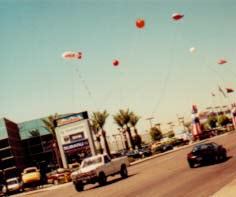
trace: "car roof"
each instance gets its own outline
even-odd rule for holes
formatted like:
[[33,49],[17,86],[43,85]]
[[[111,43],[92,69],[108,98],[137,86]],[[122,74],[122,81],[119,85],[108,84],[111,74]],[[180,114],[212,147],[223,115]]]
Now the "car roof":
[[10,178],[5,181],[19,180],[19,177],[12,177],[14,178]]
[[217,143],[213,142],[207,142],[209,143],[204,143],[198,144],[194,146],[193,145],[193,150],[195,148],[199,148],[203,146],[206,146],[214,144],[219,145]]

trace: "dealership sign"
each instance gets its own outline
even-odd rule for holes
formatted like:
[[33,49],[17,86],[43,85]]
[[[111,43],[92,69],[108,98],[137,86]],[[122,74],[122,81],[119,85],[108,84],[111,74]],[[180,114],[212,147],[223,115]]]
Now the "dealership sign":
[[88,115],[86,111],[84,112],[83,112],[75,114],[70,115],[56,120],[56,126],[60,126],[75,122],[86,119],[88,119]]
[[70,153],[75,152],[81,150],[83,150],[89,148],[89,144],[88,139],[85,139],[72,143],[64,145],[63,144],[63,149],[65,153]]

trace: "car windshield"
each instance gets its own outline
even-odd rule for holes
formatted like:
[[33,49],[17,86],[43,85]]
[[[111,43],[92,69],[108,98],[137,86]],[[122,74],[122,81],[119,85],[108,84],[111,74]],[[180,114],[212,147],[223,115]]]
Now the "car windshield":
[[11,185],[19,183],[16,181],[18,180],[10,180],[6,182],[8,183],[6,184]]
[[97,164],[102,162],[102,157],[97,157],[93,158],[87,159],[83,161],[82,168],[84,168],[91,165]]
[[202,144],[194,146],[192,151],[195,152],[202,150],[207,149],[208,145],[206,144]]
[[28,173],[36,172],[36,169],[30,169],[25,172]]

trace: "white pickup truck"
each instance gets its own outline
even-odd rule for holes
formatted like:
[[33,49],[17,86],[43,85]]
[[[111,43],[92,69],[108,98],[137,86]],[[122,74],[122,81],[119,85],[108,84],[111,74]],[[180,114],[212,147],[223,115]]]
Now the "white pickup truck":
[[123,177],[121,178],[126,178],[128,177],[128,173],[127,168],[129,166],[129,162],[127,157],[123,157],[112,159],[110,159],[108,155],[104,154],[94,156],[84,159],[82,162],[79,170],[73,172],[71,175],[72,180],[76,190],[79,192],[79,191],[83,191],[84,187],[84,185],[89,184],[93,184],[97,182],[101,185],[105,185],[107,180],[107,176],[112,176],[119,173]]

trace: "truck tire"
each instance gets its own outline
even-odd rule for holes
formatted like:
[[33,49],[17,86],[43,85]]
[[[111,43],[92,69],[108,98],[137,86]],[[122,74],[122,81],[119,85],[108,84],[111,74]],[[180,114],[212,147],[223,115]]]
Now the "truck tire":
[[83,186],[82,182],[77,182],[79,183],[74,183],[76,191],[79,192],[83,191],[84,189],[84,184]]
[[121,167],[120,174],[122,178],[127,178],[128,176],[128,172],[126,166],[127,165],[122,165]]
[[106,184],[107,182],[107,178],[104,173],[105,172],[101,172],[99,175],[99,184],[102,186]]

